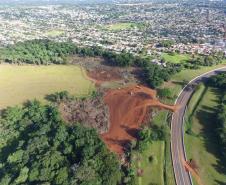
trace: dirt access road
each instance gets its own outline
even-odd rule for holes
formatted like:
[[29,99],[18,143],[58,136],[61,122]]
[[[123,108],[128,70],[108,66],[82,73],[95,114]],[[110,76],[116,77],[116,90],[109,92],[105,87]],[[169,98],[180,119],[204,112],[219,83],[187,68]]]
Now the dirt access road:
[[210,77],[215,75],[220,72],[226,71],[226,67],[221,67],[223,68],[216,69],[212,71],[205,73],[202,75],[197,77],[188,83],[183,89],[179,95],[175,103],[175,104],[180,105],[180,107],[178,111],[174,113],[172,117],[171,128],[171,151],[173,163],[174,172],[176,183],[178,185],[192,185],[192,181],[190,175],[190,174],[185,168],[185,162],[187,161],[186,156],[184,142],[184,133],[183,126],[184,116],[187,104],[193,93],[195,88],[194,87],[198,85],[200,82],[204,82],[205,81]]
[[[150,120],[151,114],[154,108],[163,109],[167,109],[175,112],[176,106],[165,105],[158,101],[156,95],[156,91],[144,86],[134,85],[126,85],[122,87],[117,89],[104,89],[104,103],[108,106],[110,115],[110,129],[105,133],[101,134],[101,137],[111,151],[116,153],[120,155],[124,153],[126,148],[131,140],[137,139],[137,133],[141,125],[149,122]],[[101,84],[105,82],[111,82],[123,80],[129,80],[122,77],[124,72],[128,76],[128,71],[121,71],[117,68],[111,69],[104,67],[100,69],[94,68],[87,73],[89,79],[93,81],[101,89]]]

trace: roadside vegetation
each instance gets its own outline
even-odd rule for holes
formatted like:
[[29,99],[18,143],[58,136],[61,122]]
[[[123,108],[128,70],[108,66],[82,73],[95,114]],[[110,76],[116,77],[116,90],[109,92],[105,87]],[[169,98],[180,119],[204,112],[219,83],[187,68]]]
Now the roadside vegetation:
[[225,163],[226,155],[226,95],[225,97],[226,89],[226,73],[222,73],[214,77],[209,80],[209,85],[213,87],[218,88],[220,91],[219,104],[217,112],[216,111],[217,117],[217,123],[215,126],[215,132],[217,135],[218,136],[217,139],[220,144],[220,151],[221,155]]
[[[191,80],[197,76],[214,69],[219,68],[224,66],[226,61],[224,60],[223,59],[221,64],[219,64],[211,66],[203,66],[198,69],[186,69],[186,68],[179,72],[173,75],[169,81],[168,82],[164,82],[157,90],[158,90],[158,95],[161,101],[166,103],[170,103],[173,104],[176,98],[183,87]],[[170,151],[170,136],[167,141],[165,146],[168,148],[166,148],[165,159],[165,170],[166,168],[165,175],[165,183],[168,185],[175,185],[175,181],[173,171],[171,156]],[[198,90],[197,94],[201,95],[205,90],[205,86],[201,85]],[[192,111],[194,106],[195,107],[197,102],[192,100],[190,103],[192,104],[192,108],[190,105],[187,109]],[[165,112],[165,117],[167,118],[170,114],[171,113]],[[187,125],[187,129],[188,133],[191,126]],[[196,99],[200,96],[192,96]],[[164,118],[162,118],[160,122],[163,122]],[[190,142],[189,144],[191,147],[193,146]],[[169,123],[170,122],[170,118],[169,120],[167,119]],[[199,149],[203,151],[205,150],[201,149]]]
[[[163,184],[170,185],[175,185],[175,180],[173,170],[172,162],[171,158],[170,139],[170,121],[169,117],[170,113],[167,111],[160,111],[162,112],[157,112],[157,113],[153,118],[153,119],[152,123],[155,125],[162,125],[165,129],[165,138],[162,142],[154,143],[157,144],[159,148],[162,147],[163,149],[163,154],[161,150],[161,153],[156,152],[155,155],[158,156],[162,156],[162,162],[158,163],[161,167],[161,170],[160,170],[153,175],[153,178],[156,179],[152,181],[155,182],[159,182],[156,180],[158,175],[161,174],[161,179],[163,179]],[[157,184],[161,184],[160,182]]]
[[170,137],[169,131],[169,127],[166,125],[167,111],[162,112],[158,112],[154,119],[150,124],[145,126],[141,128],[138,134],[138,141],[132,141],[128,148],[128,160],[130,161],[131,165],[129,169],[126,170],[130,173],[124,173],[127,174],[126,179],[129,178],[131,182],[127,184],[140,185],[153,184],[153,185],[158,184],[165,184],[174,185],[174,180],[171,161],[170,158],[170,152],[166,154],[168,148],[167,145],[167,141]]
[[226,86],[225,73],[211,78],[207,84],[200,85],[190,100],[188,108],[186,114],[186,132],[185,137],[186,151],[188,156],[188,160],[192,159],[195,163],[201,179],[204,184],[209,185],[226,184],[226,178],[224,165],[225,161],[225,146],[224,127],[225,121],[224,117],[225,113],[224,104],[224,90]]
[[169,102],[174,103],[174,101],[182,89],[189,81],[202,74],[215,69],[225,66],[226,62],[226,60],[222,60],[222,63],[220,64],[215,65],[211,66],[204,66],[199,69],[184,69],[181,71],[173,75],[169,81],[162,84],[161,87],[162,88],[166,88],[170,89],[173,98],[171,98],[171,97],[165,100],[165,101]]

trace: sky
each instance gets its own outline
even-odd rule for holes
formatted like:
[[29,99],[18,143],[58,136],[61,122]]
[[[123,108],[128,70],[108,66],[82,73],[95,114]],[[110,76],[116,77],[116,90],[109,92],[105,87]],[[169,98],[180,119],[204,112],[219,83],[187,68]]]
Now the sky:
[[71,3],[84,2],[88,3],[86,2],[93,2],[102,1],[100,2],[104,1],[107,2],[112,0],[0,0],[0,3],[17,3],[21,4],[28,3],[42,3],[40,2],[49,4],[52,3]]
[[106,2],[104,3],[117,2],[127,2],[132,1],[136,2],[153,1],[157,1],[155,0],[0,0],[0,2],[1,4],[12,3],[24,4],[29,3],[42,3],[51,4],[56,3],[54,4],[61,3],[76,3],[80,2],[85,3],[101,3]]
[[[29,4],[33,3],[44,4],[60,4],[65,3],[63,4],[72,3],[101,3],[105,2],[109,3],[114,2],[129,2],[134,1],[138,2],[145,1],[161,1],[159,0],[0,0],[0,4],[9,4],[13,3],[14,4]],[[205,0],[208,1],[212,1],[210,0]],[[169,0],[167,1],[172,1],[170,0]],[[211,0],[213,1],[215,0]]]

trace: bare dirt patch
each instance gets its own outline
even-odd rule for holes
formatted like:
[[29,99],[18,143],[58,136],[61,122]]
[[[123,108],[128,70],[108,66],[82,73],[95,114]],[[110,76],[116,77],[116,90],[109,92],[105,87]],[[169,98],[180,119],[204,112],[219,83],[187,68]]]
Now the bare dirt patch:
[[119,71],[116,69],[111,69],[97,68],[98,69],[89,70],[88,72],[88,76],[93,79],[97,81],[97,82],[114,81],[121,80],[122,78],[122,76],[121,76]]
[[[111,66],[109,66],[107,61],[102,58],[94,57],[85,57],[83,58],[74,56],[71,63],[82,66],[87,70],[87,77],[97,85],[99,90],[105,91],[104,100],[105,105],[107,106],[110,114],[110,116],[106,114],[106,118],[108,116],[109,121],[107,129],[103,129],[103,125],[107,122],[101,122],[101,126],[93,121],[86,121],[85,123],[89,122],[88,126],[95,125],[91,127],[97,128],[100,133],[102,138],[109,148],[110,150],[119,154],[123,154],[125,150],[126,145],[132,140],[136,138],[137,132],[142,124],[149,122],[154,108],[163,109],[168,109],[173,111],[177,108],[171,106],[165,105],[159,102],[156,97],[156,91],[150,89],[146,87],[142,86],[130,85],[133,84],[142,84],[143,73],[140,68],[132,67],[123,68]],[[97,109],[92,104],[88,109]],[[87,113],[86,115],[88,118],[89,116]],[[75,121],[77,119],[71,119]],[[83,123],[85,122],[80,119]]]
[[156,107],[160,109],[167,109],[173,111],[177,110],[175,106],[171,106],[165,105],[158,101],[156,97],[156,91],[155,91],[143,86],[133,86],[121,89],[109,90],[104,97],[105,103],[109,106],[110,116],[110,128],[108,132],[101,135],[103,139],[108,146],[111,151],[121,154],[124,152],[125,146],[128,142],[136,138],[136,134],[140,127],[145,121],[149,112],[150,114],[150,108]]
[[125,67],[127,68],[112,66],[108,64],[110,63],[103,58],[99,57],[84,57],[74,56],[70,58],[70,63],[81,66],[87,70],[87,73],[90,80],[96,83],[97,87],[106,82],[112,82],[119,81],[123,83],[123,84],[134,83],[141,83],[141,81],[137,78],[137,74],[134,72],[138,69],[134,67]]

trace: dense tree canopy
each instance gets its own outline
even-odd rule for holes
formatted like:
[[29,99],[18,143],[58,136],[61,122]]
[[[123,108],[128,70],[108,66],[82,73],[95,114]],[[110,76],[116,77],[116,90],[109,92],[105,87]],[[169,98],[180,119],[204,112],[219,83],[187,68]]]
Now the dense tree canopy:
[[60,64],[66,63],[66,56],[73,53],[76,49],[75,45],[69,42],[64,42],[60,43],[47,40],[30,40],[32,41],[20,42],[14,45],[9,46],[0,50],[1,58],[3,60],[10,63],[21,63],[21,62],[33,64],[47,64],[51,63]]
[[212,78],[209,79],[209,84],[212,86],[220,88],[222,90],[226,90],[226,73],[221,73],[217,75],[212,77]]
[[176,43],[172,40],[163,40],[159,42],[158,46],[161,47],[167,47],[168,48],[175,44]]
[[164,81],[168,81],[170,79],[172,75],[181,70],[181,68],[176,66],[172,64],[172,66],[165,67],[157,65],[152,63],[148,63],[144,68],[144,78],[149,86],[153,88],[155,88],[161,85]]
[[115,66],[119,66],[123,67],[130,66],[134,66],[139,67],[143,69],[145,74],[144,78],[148,85],[155,88],[165,81],[170,79],[171,75],[177,72],[179,68],[175,66],[173,67],[171,66],[163,67],[153,63],[148,59],[133,55],[123,50],[122,53],[116,53],[103,49],[99,47],[77,47],[74,43],[70,42],[61,42],[61,43],[48,40],[32,40],[21,43],[21,42],[14,45],[9,46],[0,50],[0,59],[6,62],[13,63],[45,64],[44,65],[53,63],[58,64],[67,64],[67,57],[71,55],[88,56],[92,57],[95,56],[99,56],[104,58],[108,64]]
[[30,40],[32,41],[20,42],[9,46],[0,50],[1,60],[11,63],[18,63],[41,64],[48,64],[52,63],[57,64],[63,64],[67,63],[67,57],[70,55],[76,54],[80,56],[100,56],[106,58],[111,65],[124,66],[128,66],[133,64],[133,57],[130,53],[122,52],[121,54],[117,54],[110,51],[104,50],[99,47],[77,47],[74,43],[70,42],[56,42],[48,40]]
[[215,133],[217,134],[220,145],[220,150],[225,161],[226,157],[226,94],[225,96],[226,88],[226,73],[224,72],[225,73],[221,73],[211,78],[210,77],[209,83],[211,86],[219,88],[219,92],[221,93],[220,104],[218,108],[217,114],[216,118],[217,124],[214,125],[216,126]]
[[13,107],[5,110],[0,121],[0,127],[1,131],[0,140],[0,185],[35,184],[46,185],[50,184],[63,185],[115,185],[120,181],[121,177],[120,166],[115,155],[109,152],[98,136],[95,130],[83,127],[79,124],[69,127],[61,119],[57,109],[51,106],[43,106],[37,101],[28,102],[24,107]]
[[189,63],[194,65],[201,66],[211,66],[216,65],[222,62],[225,58],[224,53],[222,52],[217,52],[217,53],[210,55],[206,56],[200,55],[197,57],[196,57],[189,61]]

